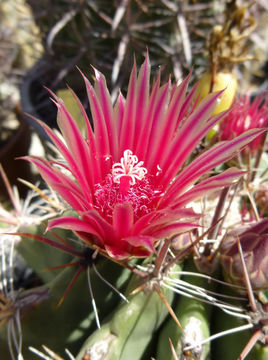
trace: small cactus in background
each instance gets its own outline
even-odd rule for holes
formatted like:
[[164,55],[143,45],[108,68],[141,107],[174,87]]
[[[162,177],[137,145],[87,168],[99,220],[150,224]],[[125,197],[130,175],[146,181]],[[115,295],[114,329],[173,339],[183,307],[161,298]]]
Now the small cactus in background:
[[140,64],[149,47],[154,76],[161,65],[165,78],[170,76],[180,81],[185,77],[194,63],[204,67],[206,61],[203,55],[204,46],[208,31],[213,25],[213,19],[220,14],[222,7],[217,1],[204,1],[197,3],[190,1],[157,0],[144,2],[139,0],[106,0],[98,1],[90,0],[77,2],[65,0],[60,3],[49,0],[45,0],[37,4],[35,1],[28,0],[42,33],[46,56],[59,69],[56,81],[59,81],[68,74],[67,81],[73,88],[77,88],[75,83],[80,81],[72,71],[77,64],[84,73],[91,64],[104,74],[112,93],[117,92],[118,88],[125,89],[127,84],[134,55]]
[[[32,8],[36,22],[42,35],[44,50],[44,55],[33,70],[29,72],[28,76],[22,87],[21,96],[27,112],[57,128],[56,119],[56,112],[49,99],[49,94],[45,91],[44,86],[48,87],[56,93],[60,91],[66,91],[66,82],[78,95],[85,107],[87,103],[87,97],[81,82],[77,67],[84,73],[88,75],[90,64],[104,74],[114,104],[120,90],[125,95],[134,57],[140,65],[149,49],[152,66],[152,77],[156,77],[160,66],[163,79],[167,80],[170,75],[173,80],[181,81],[186,77],[193,65],[197,66],[197,70],[205,67],[206,61],[204,54],[205,41],[212,26],[214,19],[220,14],[222,7],[218,1],[204,1],[197,3],[190,1],[158,0],[143,2],[139,0],[90,0],[76,1],[64,0],[59,3],[52,0],[33,1],[27,0]],[[25,94],[30,94],[31,100],[25,99]],[[38,125],[31,123],[36,128],[42,132]],[[192,79],[197,79],[193,71]]]

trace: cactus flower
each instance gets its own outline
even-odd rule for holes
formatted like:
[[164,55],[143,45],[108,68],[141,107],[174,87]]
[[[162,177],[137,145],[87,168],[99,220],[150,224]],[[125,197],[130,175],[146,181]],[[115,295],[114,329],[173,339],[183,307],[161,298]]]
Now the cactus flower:
[[239,239],[252,288],[255,290],[263,290],[268,289],[268,219],[266,218],[259,222],[249,226],[246,230],[242,228],[231,231],[225,235],[220,247],[220,256],[222,265],[227,278],[233,283],[238,285],[242,285],[244,276],[242,264],[237,242],[237,238]]
[[[229,140],[234,138],[249,129],[267,127],[268,123],[268,98],[267,94],[259,94],[252,102],[247,94],[246,95],[237,100],[235,104],[231,110],[228,114],[220,124],[219,136],[220,140]],[[259,147],[261,142],[261,136],[257,136],[245,149],[248,153],[249,148],[253,155]]]
[[45,181],[77,212],[77,217],[72,216],[60,217],[49,222],[48,228],[59,227],[73,230],[89,247],[97,249],[114,259],[127,259],[133,257],[146,257],[153,253],[160,239],[174,236],[198,226],[198,215],[186,205],[208,191],[231,184],[242,172],[233,168],[196,184],[200,177],[221,163],[227,160],[256,136],[260,134],[262,130],[252,130],[234,140],[220,143],[200,155],[187,166],[184,165],[199,142],[224,114],[211,116],[217,105],[220,93],[210,94],[196,107],[196,86],[187,94],[189,75],[179,86],[168,83],[160,86],[160,73],[150,90],[150,65],[148,55],[138,74],[134,65],[131,75],[126,99],[120,94],[114,106],[107,88],[104,76],[95,69],[95,85],[93,87],[83,74],[91,109],[92,126],[80,102],[74,94],[84,118],[88,135],[84,138],[76,123],[61,100],[52,94],[58,110],[58,123],[65,142],[43,123],[43,127],[65,159],[65,163],[49,161],[36,157],[26,158],[36,165]]

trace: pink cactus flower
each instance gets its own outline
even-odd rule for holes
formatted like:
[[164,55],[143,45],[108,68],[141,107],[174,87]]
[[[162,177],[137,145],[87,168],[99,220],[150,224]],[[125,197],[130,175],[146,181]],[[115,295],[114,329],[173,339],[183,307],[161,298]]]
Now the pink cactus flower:
[[94,88],[83,75],[91,108],[93,128],[84,109],[74,94],[85,120],[87,132],[86,138],[83,137],[75,121],[67,110],[63,102],[54,95],[55,103],[58,109],[58,121],[65,143],[46,125],[42,125],[65,159],[65,165],[35,157],[26,158],[37,166],[43,178],[77,213],[79,217],[65,216],[49,221],[48,229],[59,227],[72,230],[91,248],[95,248],[116,260],[150,256],[154,251],[161,238],[169,238],[198,226],[198,215],[186,205],[207,192],[233,183],[242,172],[233,168],[196,184],[200,177],[221,163],[227,161],[238,151],[260,134],[263,130],[251,130],[231,141],[219,143],[209,150],[203,153],[186,166],[186,162],[199,142],[214,125],[223,118],[223,114],[210,117],[218,103],[219,93],[209,95],[196,107],[196,86],[187,94],[189,75],[179,86],[168,83],[160,86],[160,72],[150,91],[150,65],[148,55],[138,74],[134,65],[131,75],[126,99],[120,94],[114,106],[107,88],[104,76],[96,70]]
[[[246,95],[237,100],[232,109],[220,124],[220,129],[219,136],[220,140],[230,140],[250,129],[257,128],[263,128],[268,126],[268,93],[264,93],[255,97],[255,99],[251,102],[250,97]],[[258,136],[243,150],[247,153],[250,151],[253,155],[260,146],[262,137]]]

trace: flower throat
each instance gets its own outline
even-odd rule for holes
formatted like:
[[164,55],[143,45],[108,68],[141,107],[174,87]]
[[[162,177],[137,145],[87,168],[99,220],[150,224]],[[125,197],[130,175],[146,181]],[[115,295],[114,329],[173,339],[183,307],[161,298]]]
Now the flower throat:
[[143,161],[139,162],[137,156],[132,154],[131,150],[125,150],[120,162],[113,164],[111,174],[107,175],[103,182],[95,185],[94,200],[94,206],[110,223],[112,220],[112,215],[115,204],[129,202],[132,206],[134,214],[135,220],[155,209],[161,191],[154,189],[147,175],[147,169],[141,165],[143,165]]

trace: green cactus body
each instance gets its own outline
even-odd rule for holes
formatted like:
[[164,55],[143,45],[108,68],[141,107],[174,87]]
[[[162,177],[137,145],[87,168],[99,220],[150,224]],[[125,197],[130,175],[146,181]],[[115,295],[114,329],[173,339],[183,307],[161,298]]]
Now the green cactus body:
[[[82,272],[72,288],[61,305],[57,306],[71,280],[77,271],[77,267],[68,267],[60,272],[51,282],[33,290],[38,291],[49,289],[49,293],[45,300],[34,306],[23,314],[22,320],[23,350],[24,360],[32,360],[33,356],[29,351],[27,347],[31,346],[40,349],[43,343],[54,351],[64,356],[64,348],[68,348],[73,353],[77,352],[83,342],[86,338],[88,331],[94,331],[96,328],[96,323],[90,297],[86,275],[86,270]],[[95,273],[93,269],[90,269],[92,288],[100,320],[107,316],[111,308],[115,307],[121,298],[105,284]],[[97,268],[101,275],[120,291],[124,291],[130,272],[126,269],[112,262],[102,259],[96,264]],[[0,329],[0,341],[7,352],[6,326]]]
[[157,70],[160,63],[166,75],[172,73],[176,80],[181,80],[183,74],[188,73],[192,63],[198,64],[201,69],[206,66],[206,58],[199,53],[205,38],[203,30],[207,36],[211,26],[206,20],[206,26],[203,19],[215,17],[221,10],[221,6],[215,6],[215,1],[202,0],[205,5],[195,9],[195,4],[190,5],[187,1],[181,2],[174,0],[166,2],[158,0],[151,1],[129,0],[131,1],[106,0],[74,2],[64,1],[60,3],[49,0],[44,0],[40,2],[29,0],[42,34],[47,56],[56,73],[58,83],[67,72],[64,83],[68,83],[74,89],[80,89],[78,72],[72,71],[77,64],[82,71],[88,70],[88,64],[91,64],[105,74],[108,81],[109,88],[119,88],[124,89],[130,72],[129,64],[135,53],[138,63],[149,48],[153,64]]
[[[195,349],[183,352],[183,348],[187,346],[192,345],[200,340],[201,341],[209,337],[210,333],[209,326],[211,307],[207,304],[195,299],[191,299],[187,297],[181,296],[178,300],[174,310],[174,311],[182,326],[181,330],[174,322],[169,320],[161,332],[158,344],[157,355],[157,360],[172,360],[174,359],[170,350],[169,339],[171,339],[173,345],[180,359],[194,359],[203,360],[208,358],[210,348],[209,343],[202,346],[196,346]],[[207,286],[207,281],[198,277],[191,277],[191,284],[201,287]],[[192,263],[193,262],[188,262],[183,270],[188,271],[197,271]]]
[[[18,252],[24,259],[30,268],[34,270],[42,280],[44,283],[48,283],[55,278],[55,272],[51,271],[43,271],[55,266],[67,263],[72,259],[72,256],[63,252],[56,250],[52,247],[29,238],[25,236],[22,236],[20,241],[16,247],[16,249]],[[25,230],[31,234],[43,236],[46,227],[39,225],[29,227],[25,229],[20,229],[21,233]],[[57,229],[56,234],[65,240],[71,233],[65,230]],[[45,237],[52,240],[57,241],[56,236],[49,233]]]
[[[129,296],[129,303],[124,303],[120,304],[111,317],[107,321],[102,328],[91,335],[85,343],[77,356],[77,360],[82,360],[84,355],[88,354],[92,360],[102,359],[117,360],[142,359],[143,355],[155,332],[159,327],[167,315],[167,310],[165,306],[156,291],[152,289],[147,289],[141,291],[133,296]],[[174,295],[173,291],[163,288],[162,291],[166,298],[169,304],[172,302]],[[129,293],[137,287],[137,279],[133,278],[130,284],[127,293]],[[101,357],[97,351],[101,347],[103,352]]]
[[[250,330],[233,333],[222,337],[213,341],[213,349],[212,358],[219,360],[237,360],[243,349],[249,340],[252,334]],[[216,310],[213,314],[213,324],[215,328],[213,330],[215,333],[245,325],[245,321],[239,318],[233,316],[229,316],[220,310]],[[259,359],[257,356],[256,348],[253,348],[246,358],[248,360],[255,360]],[[268,358],[259,358],[263,360]]]
[[256,360],[267,360],[268,358],[268,345],[257,344],[256,347]]
[[[47,223],[43,222],[38,223],[27,227],[23,226],[19,228],[18,233],[29,234],[33,237],[25,236],[21,236],[21,240],[16,246],[16,250],[24,259],[30,268],[35,271],[44,283],[48,283],[54,279],[55,279],[55,272],[51,271],[44,271],[44,270],[63,264],[67,263],[73,259],[73,255],[67,253],[62,251],[59,251],[53,247],[38,241],[33,236],[44,236],[44,232],[46,238],[58,243],[60,238],[67,242],[74,237],[73,233],[70,231],[62,229],[57,229],[54,231],[45,233]],[[63,216],[77,216],[75,212],[68,210],[63,213]],[[71,240],[69,244],[72,244]]]

